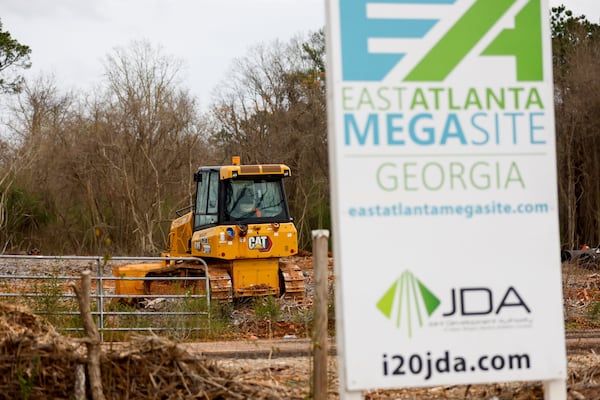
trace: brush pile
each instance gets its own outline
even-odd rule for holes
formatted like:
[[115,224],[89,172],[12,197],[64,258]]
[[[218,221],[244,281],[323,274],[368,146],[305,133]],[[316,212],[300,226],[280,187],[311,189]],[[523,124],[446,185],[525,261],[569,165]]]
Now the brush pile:
[[[137,338],[127,344],[102,348],[100,359],[103,393],[106,399],[280,399],[289,398],[283,388],[243,380],[233,371],[219,368],[215,362],[187,351],[175,342],[154,336]],[[43,319],[18,306],[0,304],[0,399],[24,398],[29,399],[83,399],[92,398],[85,377],[85,368],[87,361],[87,352],[84,339],[74,339],[61,336]]]

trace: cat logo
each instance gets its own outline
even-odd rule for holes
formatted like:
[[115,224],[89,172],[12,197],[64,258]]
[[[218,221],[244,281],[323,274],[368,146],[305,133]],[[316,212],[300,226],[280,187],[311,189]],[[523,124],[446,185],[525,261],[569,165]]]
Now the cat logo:
[[272,240],[267,236],[249,236],[248,239],[248,246],[250,250],[258,250],[262,252],[266,252],[270,250],[272,246]]

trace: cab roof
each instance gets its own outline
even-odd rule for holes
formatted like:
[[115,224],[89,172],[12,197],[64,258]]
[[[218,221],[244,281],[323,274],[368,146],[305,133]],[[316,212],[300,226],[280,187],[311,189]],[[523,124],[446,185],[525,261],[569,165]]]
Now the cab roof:
[[235,178],[241,176],[275,176],[279,175],[283,177],[291,176],[291,171],[289,167],[283,164],[259,164],[255,165],[235,165],[213,166],[207,166],[198,168],[198,173],[210,170],[215,171],[219,171],[220,179],[222,180]]
[[291,170],[287,165],[281,164],[258,164],[256,165],[229,165],[220,167],[220,175],[221,179],[228,179],[246,175],[258,176],[263,175],[281,175],[286,177],[291,175]]

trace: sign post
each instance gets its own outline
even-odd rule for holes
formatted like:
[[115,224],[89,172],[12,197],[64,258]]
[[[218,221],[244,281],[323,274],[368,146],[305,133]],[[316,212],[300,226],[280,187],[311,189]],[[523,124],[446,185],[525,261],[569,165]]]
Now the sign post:
[[360,390],[534,380],[544,380],[548,398],[565,399],[566,360],[563,323],[551,51],[547,0],[327,0],[328,108],[334,247],[336,258],[336,298],[338,348],[340,352],[340,394],[355,399]]

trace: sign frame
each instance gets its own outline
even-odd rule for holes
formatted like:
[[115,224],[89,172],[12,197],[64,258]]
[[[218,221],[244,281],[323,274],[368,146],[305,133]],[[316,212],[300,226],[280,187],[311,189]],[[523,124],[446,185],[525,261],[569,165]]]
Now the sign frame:
[[[366,389],[535,380],[543,380],[547,398],[566,399],[566,359],[562,310],[551,51],[547,0],[326,0],[327,89],[332,213],[336,282],[336,325],[341,395],[351,398]],[[545,360],[534,339],[540,332],[552,332],[547,344],[557,349]],[[538,261],[529,254],[524,239],[540,237],[544,254]],[[543,270],[545,292],[540,294],[529,281]],[[497,351],[491,344],[505,337],[524,342],[520,346],[501,345]],[[518,356],[528,371],[506,371]],[[478,269],[477,259],[493,253],[495,259]],[[544,212],[518,210],[539,204],[545,205]],[[517,44],[513,33],[529,33],[523,43]],[[468,341],[481,336],[487,343],[478,347]],[[420,378],[397,379],[391,370]],[[448,347],[427,345],[448,337]],[[537,29],[523,29],[533,21],[538,23]],[[401,360],[404,366],[392,365],[392,360]],[[511,250],[520,258],[511,261]],[[384,343],[391,351],[381,350]]]

